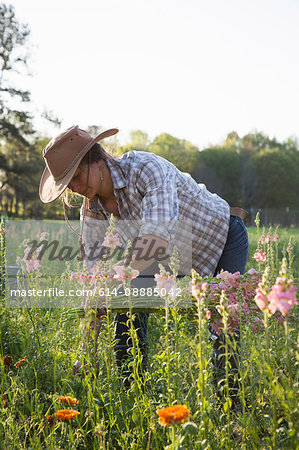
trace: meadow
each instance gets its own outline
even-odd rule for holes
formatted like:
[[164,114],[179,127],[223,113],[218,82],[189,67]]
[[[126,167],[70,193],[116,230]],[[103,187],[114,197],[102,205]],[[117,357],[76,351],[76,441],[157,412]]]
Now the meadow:
[[[281,310],[273,314],[270,301],[262,310],[261,306],[275,285],[288,294],[293,284],[298,285],[299,271],[298,257],[299,229],[262,230],[249,228],[250,252],[246,271],[252,269],[246,280],[248,292],[260,283],[260,303],[252,301],[248,320],[242,321],[243,288],[226,279],[217,280],[225,284],[216,306],[210,304],[213,292],[195,275],[192,286],[194,307],[187,310],[167,306],[150,314],[148,336],[149,357],[146,371],[140,371],[141,359],[134,330],[131,326],[131,337],[134,343],[129,365],[132,376],[130,388],[125,387],[114,358],[113,347],[113,311],[108,310],[102,321],[98,343],[98,362],[94,364],[95,350],[91,335],[91,348],[84,353],[87,370],[82,376],[74,375],[72,367],[80,352],[82,337],[82,322],[78,314],[64,308],[9,308],[5,303],[5,291],[1,291],[0,330],[0,449],[217,449],[221,448],[272,449],[298,449],[298,362],[296,304],[291,308],[281,303]],[[222,378],[215,381],[212,364],[213,343],[209,331],[211,316],[214,310],[221,316],[224,339],[224,369]],[[237,378],[238,394],[232,396],[231,381],[230,353],[237,350],[231,329],[229,299],[234,293],[240,307],[237,311],[240,336],[240,346],[238,352],[238,370],[233,376]],[[163,408],[181,404],[177,417]],[[1,232],[1,256],[3,265],[5,239]],[[260,255],[264,252],[265,262],[254,260],[257,249]],[[134,311],[128,311],[128,319],[131,324]],[[265,237],[279,234],[278,238],[271,241]],[[40,282],[33,274],[31,284]],[[278,275],[285,285],[276,282]],[[256,327],[254,313],[258,318]]]

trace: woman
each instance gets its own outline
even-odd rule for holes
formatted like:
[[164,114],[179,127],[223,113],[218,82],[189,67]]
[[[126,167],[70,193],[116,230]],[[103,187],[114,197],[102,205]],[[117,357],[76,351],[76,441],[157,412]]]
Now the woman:
[[[138,247],[141,257],[132,262],[132,267],[143,274],[153,265],[158,249],[164,249],[166,254],[170,254],[174,244],[180,246],[178,236],[182,237],[181,254],[183,259],[188,252],[191,267],[204,276],[218,273],[222,269],[227,271],[244,273],[248,255],[248,237],[242,218],[245,212],[240,208],[230,208],[228,204],[216,194],[211,194],[204,185],[197,184],[188,174],[184,174],[168,161],[151,153],[130,151],[120,158],[112,158],[97,142],[118,132],[118,129],[110,129],[93,138],[77,126],[73,126],[50,141],[44,150],[43,155],[47,165],[40,182],[40,198],[45,203],[51,202],[63,194],[67,187],[72,191],[85,197],[84,206],[81,210],[81,236],[84,244],[90,247],[99,239],[100,219],[108,219],[110,215],[125,221],[135,221],[139,222],[138,235]],[[117,314],[115,320],[116,340],[116,358],[120,367],[126,357],[130,343],[127,339],[126,315]],[[146,360],[146,343],[147,315],[140,313],[135,320],[140,346]],[[190,232],[186,233],[184,228],[188,223]],[[192,252],[186,251],[188,244]]]

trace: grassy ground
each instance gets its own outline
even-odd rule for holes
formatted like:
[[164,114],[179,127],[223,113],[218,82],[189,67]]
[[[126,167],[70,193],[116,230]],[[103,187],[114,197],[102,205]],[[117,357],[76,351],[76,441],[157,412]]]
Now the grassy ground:
[[[2,292],[3,307],[0,311],[0,356],[11,355],[14,361],[9,367],[0,362],[0,449],[26,449],[152,449],[175,448],[198,449],[239,448],[297,448],[296,424],[298,417],[298,381],[296,355],[297,325],[294,317],[281,325],[276,321],[265,321],[262,332],[256,334],[246,327],[241,329],[241,339],[238,398],[233,404],[229,388],[229,367],[227,363],[223,377],[224,389],[220,396],[215,389],[211,362],[212,344],[209,340],[208,323],[203,315],[172,310],[165,314],[151,314],[149,325],[149,354],[148,369],[141,380],[139,373],[140,356],[136,347],[133,351],[131,370],[135,375],[130,389],[126,390],[115,363],[111,342],[113,337],[113,314],[109,312],[102,325],[99,340],[99,372],[95,375],[92,370],[83,377],[73,377],[72,366],[80,351],[81,340],[80,321],[74,317],[67,320],[63,309],[9,309],[4,307]],[[174,404],[186,404],[190,412],[191,425],[185,426],[162,427],[158,422],[157,409]],[[70,422],[61,422],[52,415],[63,407],[59,402],[60,395],[76,397],[79,401],[73,408],[81,413]],[[278,245],[273,249],[281,260],[283,249],[288,247],[290,236],[294,236],[293,244],[294,252],[298,251],[299,230],[280,229]],[[258,266],[252,257],[258,241],[257,229],[249,229],[250,243],[250,255],[247,269]],[[86,365],[92,368],[94,355],[92,349],[86,355]],[[293,264],[293,275],[298,279],[298,257]],[[15,368],[15,362],[26,356],[28,361]],[[276,259],[275,272],[279,270]]]

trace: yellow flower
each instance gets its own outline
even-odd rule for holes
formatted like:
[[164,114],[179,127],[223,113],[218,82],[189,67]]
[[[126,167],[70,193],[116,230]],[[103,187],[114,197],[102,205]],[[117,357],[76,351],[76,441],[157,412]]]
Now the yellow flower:
[[186,405],[173,405],[175,406],[171,406],[157,410],[157,414],[159,415],[159,421],[160,425],[164,426],[168,426],[171,424],[180,424],[188,419],[190,415],[190,411],[187,409]]
[[56,418],[62,421],[68,421],[73,419],[77,417],[77,416],[81,413],[77,411],[72,409],[66,409],[64,410],[60,410],[58,411],[54,414]]
[[60,405],[62,403],[68,404],[72,406],[73,406],[79,403],[79,401],[75,398],[74,398],[67,396],[60,396],[59,401]]

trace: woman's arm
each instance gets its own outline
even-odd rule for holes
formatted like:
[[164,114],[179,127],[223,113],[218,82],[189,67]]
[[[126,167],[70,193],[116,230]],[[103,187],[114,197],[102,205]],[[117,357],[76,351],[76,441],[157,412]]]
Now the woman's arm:
[[132,251],[132,261],[130,264],[131,268],[138,270],[140,273],[149,267],[154,261],[163,262],[167,255],[168,242],[160,237],[153,234],[148,234],[139,237],[134,243]]

